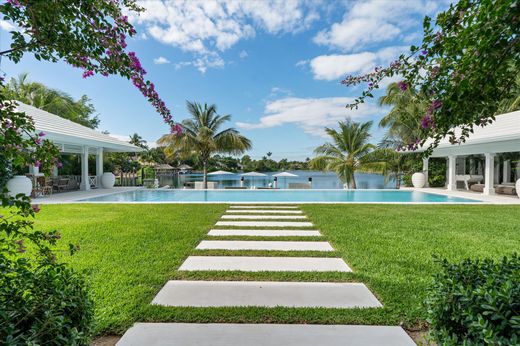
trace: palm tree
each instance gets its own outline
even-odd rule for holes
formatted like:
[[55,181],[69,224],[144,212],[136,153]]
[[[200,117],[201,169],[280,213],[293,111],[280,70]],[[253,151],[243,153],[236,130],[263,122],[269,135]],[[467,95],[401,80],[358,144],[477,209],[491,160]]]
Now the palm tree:
[[424,97],[417,93],[411,88],[404,91],[400,89],[397,83],[391,83],[386,90],[386,94],[379,98],[379,106],[392,106],[391,110],[379,121],[379,126],[387,128],[387,132],[383,138],[383,142],[392,143],[393,146],[412,143],[421,138],[422,131],[421,128],[421,120],[427,109],[427,103]]
[[395,188],[400,190],[401,182],[401,178],[404,174],[404,171],[409,161],[408,157],[406,155],[402,154],[391,148],[377,148],[366,156],[366,159],[370,162],[379,162],[381,163],[379,167],[381,169],[378,173],[384,174],[385,178],[385,184],[391,179],[395,179]]
[[177,155],[181,157],[189,157],[195,155],[202,162],[204,176],[203,180],[204,188],[207,188],[207,177],[208,161],[213,154],[222,153],[233,154],[237,155],[243,153],[252,147],[250,140],[241,134],[234,128],[220,129],[225,122],[230,121],[231,115],[217,115],[217,109],[215,104],[209,105],[205,103],[204,106],[196,102],[191,102],[187,101],[187,109],[191,116],[191,119],[182,120],[183,133],[179,135],[175,134],[164,135],[157,143],[167,146],[167,153],[171,156]]
[[372,125],[372,121],[360,123],[348,119],[339,123],[339,130],[329,128],[325,128],[326,133],[331,137],[333,143],[326,143],[316,148],[315,152],[318,156],[310,161],[310,167],[313,169],[332,171],[336,172],[341,181],[348,184],[351,188],[356,189],[356,183],[354,173],[357,171],[380,173],[384,171],[385,163],[379,160],[375,160],[369,155],[376,147],[368,142],[370,135],[369,131]]
[[22,73],[16,79],[12,77],[6,87],[6,92],[9,97],[57,115],[93,129],[97,128],[99,124],[99,119],[97,115],[93,115],[96,111],[90,100],[85,94],[76,100],[70,95],[62,91],[50,88],[41,83],[29,81],[27,73]]
[[144,149],[148,149],[147,141],[142,138],[141,136],[136,133],[133,134],[129,136],[130,138],[129,143],[130,143],[136,146]]

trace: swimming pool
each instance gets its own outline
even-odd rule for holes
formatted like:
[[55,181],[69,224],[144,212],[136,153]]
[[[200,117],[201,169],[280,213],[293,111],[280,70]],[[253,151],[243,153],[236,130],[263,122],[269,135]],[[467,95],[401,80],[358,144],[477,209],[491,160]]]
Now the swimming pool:
[[172,190],[140,189],[84,199],[79,202],[121,202],[125,203],[139,202],[144,203],[148,202],[157,203],[185,203],[208,202],[212,203],[225,202],[241,202],[252,203],[256,202],[293,203],[478,203],[478,200],[474,200],[416,191],[384,190]]

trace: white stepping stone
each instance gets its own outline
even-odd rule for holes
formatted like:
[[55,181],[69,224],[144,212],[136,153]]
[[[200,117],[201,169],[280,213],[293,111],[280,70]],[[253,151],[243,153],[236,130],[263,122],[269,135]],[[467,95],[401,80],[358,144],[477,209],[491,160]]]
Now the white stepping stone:
[[250,272],[269,271],[322,272],[336,271],[343,272],[350,272],[352,271],[342,259],[338,258],[297,257],[257,257],[235,256],[189,256],[184,263],[180,266],[179,270],[184,271],[246,271]]
[[220,218],[223,219],[237,219],[258,220],[264,220],[291,219],[306,219],[307,217],[303,215],[249,215],[224,215]]
[[235,209],[296,209],[299,207],[295,206],[283,206],[273,205],[265,206],[259,205],[261,206],[255,205],[242,205],[244,206],[238,205],[231,205],[230,208]]
[[279,306],[288,307],[314,307],[337,308],[377,308],[383,306],[363,283],[332,283],[310,282],[265,282],[235,281],[168,281],[153,300],[152,304],[168,306],[199,307],[219,307],[250,306],[273,307]]
[[287,251],[334,251],[331,245],[325,241],[248,241],[250,240],[243,241],[233,240],[229,241],[221,240],[202,240],[196,248],[197,249],[206,250],[211,249],[234,250],[264,250]]
[[244,229],[211,229],[208,234],[210,236],[258,236],[269,237],[292,236],[321,236],[320,232],[316,230],[266,230]]
[[298,324],[222,324],[190,323],[137,323],[127,331],[117,345],[122,346],[169,346],[173,345],[186,346],[201,346],[205,345],[220,346],[314,346],[320,345],[335,346],[416,346],[414,342],[401,327],[393,326],[324,325]]
[[225,226],[248,227],[311,227],[313,226],[312,222],[302,222],[292,221],[294,222],[286,221],[218,221],[215,226]]
[[241,210],[235,209],[237,210],[227,210],[226,213],[234,213],[239,214],[243,213],[248,214],[248,213],[253,214],[303,214],[303,212],[298,210],[255,210],[251,209],[247,210]]

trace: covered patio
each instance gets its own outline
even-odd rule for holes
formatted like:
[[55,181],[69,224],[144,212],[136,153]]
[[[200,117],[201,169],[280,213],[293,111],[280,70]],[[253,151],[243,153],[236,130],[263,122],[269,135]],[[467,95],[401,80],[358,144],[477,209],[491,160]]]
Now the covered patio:
[[[80,156],[81,166],[81,172],[79,176],[67,176],[67,183],[59,180],[59,168],[55,166],[51,178],[56,179],[51,182],[56,185],[58,191],[78,190],[87,191],[93,188],[101,188],[101,177],[104,173],[103,168],[103,155],[107,152],[126,152],[135,153],[143,151],[143,149],[100,132],[94,130],[40,109],[17,101],[18,105],[17,107],[18,111],[24,112],[34,120],[35,128],[37,132],[43,132],[45,135],[44,139],[49,139],[60,149],[60,153],[65,154],[76,154]],[[29,169],[29,173],[35,177],[43,177],[38,167],[32,166]],[[89,172],[89,155],[95,156],[95,172]],[[51,193],[55,187],[51,186]]]
[[[446,190],[451,191],[463,190],[479,192],[486,196],[495,195],[496,193],[516,196],[515,182],[520,178],[520,111],[498,115],[493,123],[484,127],[475,127],[474,131],[464,143],[452,145],[446,137],[433,151],[430,157],[436,158],[443,157],[447,158],[447,169]],[[423,172],[428,182],[428,158],[423,158]],[[418,152],[425,151],[430,142],[429,140]],[[455,129],[455,134],[460,134],[460,129]]]

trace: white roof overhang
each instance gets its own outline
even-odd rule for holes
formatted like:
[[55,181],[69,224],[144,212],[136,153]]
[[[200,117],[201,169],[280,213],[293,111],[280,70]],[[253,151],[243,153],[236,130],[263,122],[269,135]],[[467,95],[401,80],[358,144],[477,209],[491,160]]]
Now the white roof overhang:
[[[458,144],[451,144],[446,136],[433,151],[430,157],[443,157],[453,155],[461,156],[490,153],[516,152],[520,151],[520,110],[514,112],[498,115],[494,122],[484,127],[475,127],[473,133],[471,133],[464,143]],[[417,152],[425,151],[434,140],[429,139]],[[461,132],[460,128],[456,128],[455,132],[458,136]]]
[[78,153],[82,151],[82,146],[87,146],[90,148],[103,148],[104,151],[111,152],[140,152],[145,150],[141,148],[120,140],[111,136],[94,130],[66,119],[32,106],[16,101],[17,105],[17,110],[26,114],[31,117],[34,121],[36,131],[45,133],[45,139],[49,139],[61,148],[62,152]]

